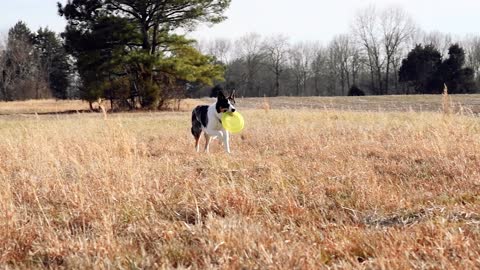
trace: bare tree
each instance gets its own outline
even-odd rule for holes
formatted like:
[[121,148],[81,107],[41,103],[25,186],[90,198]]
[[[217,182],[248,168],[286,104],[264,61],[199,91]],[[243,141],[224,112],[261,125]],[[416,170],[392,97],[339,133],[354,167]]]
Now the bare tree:
[[406,89],[399,89],[399,72],[402,62],[402,61],[408,54],[408,52],[410,49],[407,44],[403,44],[405,45],[399,47],[392,57],[393,76],[394,86],[395,92],[390,94],[400,94],[405,93]]
[[40,65],[40,60],[38,56],[35,52],[32,44],[27,40],[20,38],[15,39],[9,38],[0,56],[1,91],[2,99],[6,101],[24,99],[37,98],[35,99],[50,97],[50,91],[44,75],[45,72]]
[[311,65],[312,78],[314,90],[314,94],[318,96],[325,95],[329,94],[324,90],[327,89],[327,77],[328,71],[327,67],[328,57],[328,52],[326,48],[322,47],[317,44],[312,48],[314,49],[313,54]]
[[277,35],[266,39],[264,45],[265,54],[266,58],[266,64],[269,70],[273,73],[274,77],[274,84],[273,95],[277,97],[280,93],[280,80],[281,76],[284,72],[287,61],[289,46],[288,38],[282,35]]
[[480,73],[480,36],[470,36],[465,39],[465,40],[466,41],[462,42],[462,46],[465,48],[466,56],[466,66],[467,66],[473,69],[475,73],[475,76],[478,80]]
[[339,78],[340,85],[341,95],[345,95],[345,88],[348,86],[349,82],[348,57],[349,57],[348,46],[348,39],[345,35],[335,36],[329,47],[331,65],[335,71]]
[[399,63],[395,63],[395,56],[399,53],[401,46],[413,37],[416,30],[415,24],[411,18],[403,9],[397,8],[389,8],[380,13],[380,25],[382,33],[382,38],[386,59],[385,66],[386,64],[384,90],[383,94],[388,94],[389,88],[389,78],[391,71],[391,66],[395,66]]
[[197,39],[192,45],[193,47],[203,54],[207,54],[208,48],[210,42],[208,40],[204,39]]
[[426,45],[432,45],[439,50],[442,55],[444,56],[448,54],[448,50],[450,46],[454,43],[453,40],[452,36],[449,34],[442,33],[438,31],[432,31],[434,32],[424,33],[420,35],[422,43]]
[[357,83],[358,73],[360,68],[361,62],[361,55],[353,40],[349,35],[343,34],[344,35],[339,35],[333,38],[332,42],[330,44],[331,60],[333,61],[332,65],[336,70],[339,75],[340,79],[341,95],[347,95],[347,89],[352,85]]
[[241,95],[255,95],[262,96],[261,89],[255,83],[255,79],[261,66],[263,60],[265,55],[263,49],[263,44],[262,37],[258,34],[254,33],[250,33],[245,35],[235,42],[236,48],[235,46],[236,57],[242,60],[245,64],[245,70],[243,74],[243,80],[245,81],[246,87]]
[[231,59],[232,48],[232,44],[230,40],[222,38],[219,38],[212,41],[211,41],[207,49],[207,54],[211,55],[216,57],[216,59],[226,65],[228,64]]
[[326,51],[327,55],[326,69],[327,93],[329,95],[341,95],[338,92],[337,86],[338,82],[340,76],[338,66],[338,60],[337,55],[333,47],[332,46],[328,46]]
[[371,88],[374,93],[379,94],[383,94],[382,71],[385,63],[384,58],[384,54],[382,53],[381,42],[382,33],[378,21],[378,14],[375,6],[369,6],[368,8],[361,10],[355,15],[352,26],[353,33],[363,48],[368,58],[368,63],[371,73]]
[[289,64],[290,70],[294,78],[295,95],[308,95],[307,86],[307,82],[309,81],[311,62],[314,54],[313,45],[306,43],[297,43],[290,48],[289,53]]
[[357,85],[359,80],[359,75],[361,70],[365,63],[365,60],[361,53],[360,49],[356,44],[352,44],[351,51],[351,56],[350,65],[352,77],[352,81],[351,84],[353,85]]
[[8,61],[6,50],[7,45],[6,45],[5,41],[8,40],[4,37],[2,37],[0,45],[0,83],[1,97],[4,101],[8,101],[10,95],[8,91],[13,81],[14,77],[11,69],[7,69]]

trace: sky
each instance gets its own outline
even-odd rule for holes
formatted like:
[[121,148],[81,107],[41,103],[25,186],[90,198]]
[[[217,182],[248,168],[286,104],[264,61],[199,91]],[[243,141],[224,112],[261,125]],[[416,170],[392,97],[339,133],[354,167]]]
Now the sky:
[[[58,15],[56,2],[60,2],[57,0],[1,0],[2,2],[0,10],[0,31],[4,36],[8,31],[8,29],[12,27],[17,22],[21,20],[27,24],[32,31],[36,31],[41,27],[46,27],[57,32],[62,32],[65,27],[65,20]],[[59,1],[64,3],[65,1]]]
[[[201,25],[191,36],[198,39],[206,40],[218,38],[235,39],[247,33],[255,32],[265,36],[280,34],[287,35],[292,41],[313,41],[328,42],[336,35],[348,32],[354,15],[358,10],[372,4],[380,8],[392,6],[401,7],[409,13],[420,28],[426,31],[438,31],[456,36],[463,36],[469,34],[480,34],[480,1],[475,0],[333,0],[232,0],[232,4],[226,13],[228,19],[220,24],[210,27]],[[65,4],[66,0],[3,0],[0,12],[0,32],[4,35],[17,21],[22,20],[33,30],[46,26],[57,32],[61,32],[65,26],[64,18],[58,16],[56,3],[60,1]]]

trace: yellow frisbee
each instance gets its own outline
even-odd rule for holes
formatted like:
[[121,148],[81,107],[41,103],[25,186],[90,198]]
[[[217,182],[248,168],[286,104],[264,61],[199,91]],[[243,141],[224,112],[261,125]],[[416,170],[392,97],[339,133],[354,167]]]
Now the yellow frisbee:
[[237,133],[242,131],[244,127],[244,120],[242,116],[239,112],[234,112],[232,113],[223,113],[221,121],[222,121],[222,125],[224,129],[232,133]]

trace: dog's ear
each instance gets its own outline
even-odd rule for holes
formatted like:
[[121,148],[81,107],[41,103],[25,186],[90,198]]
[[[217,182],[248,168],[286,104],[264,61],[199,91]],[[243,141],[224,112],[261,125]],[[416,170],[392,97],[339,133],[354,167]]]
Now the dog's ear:
[[233,90],[230,95],[229,98],[229,99],[234,100],[235,100],[235,96],[236,90]]
[[217,99],[219,100],[223,99],[227,99],[226,98],[224,94],[223,91],[219,90],[221,91],[218,91]]

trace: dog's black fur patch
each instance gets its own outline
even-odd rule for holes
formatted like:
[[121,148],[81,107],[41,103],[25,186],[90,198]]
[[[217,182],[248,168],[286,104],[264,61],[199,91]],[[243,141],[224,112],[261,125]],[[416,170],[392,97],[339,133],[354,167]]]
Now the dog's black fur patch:
[[206,127],[208,123],[208,105],[200,105],[195,108],[192,112],[192,126],[191,131],[193,135],[195,138],[199,138],[201,134],[202,130],[202,126]]

